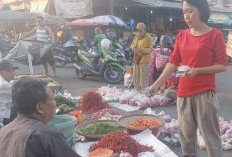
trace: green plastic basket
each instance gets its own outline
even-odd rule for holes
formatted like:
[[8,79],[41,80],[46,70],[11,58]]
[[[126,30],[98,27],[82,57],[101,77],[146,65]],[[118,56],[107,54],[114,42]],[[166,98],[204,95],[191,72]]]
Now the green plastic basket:
[[74,136],[75,132],[75,126],[77,123],[77,121],[75,117],[74,116],[66,115],[55,115],[55,118],[48,123],[48,125],[52,126],[58,129],[64,136],[67,142],[70,143],[70,138],[71,140]]

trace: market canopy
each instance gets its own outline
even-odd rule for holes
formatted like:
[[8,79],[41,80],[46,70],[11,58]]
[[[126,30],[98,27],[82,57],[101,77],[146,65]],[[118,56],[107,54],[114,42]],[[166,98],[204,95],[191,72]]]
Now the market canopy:
[[84,22],[80,22],[80,20],[76,20],[71,22],[66,22],[65,25],[74,26],[101,26],[101,24],[93,23]]
[[101,16],[97,16],[89,19],[82,19],[74,21],[72,22],[79,23],[87,23],[85,24],[89,23],[91,25],[96,24],[108,26],[115,26],[122,27],[128,29],[130,28],[127,23],[120,18],[112,15],[105,15]]
[[23,12],[10,10],[2,10],[4,11],[0,11],[0,21],[15,21],[13,22],[19,21],[23,21],[28,19],[28,18]]

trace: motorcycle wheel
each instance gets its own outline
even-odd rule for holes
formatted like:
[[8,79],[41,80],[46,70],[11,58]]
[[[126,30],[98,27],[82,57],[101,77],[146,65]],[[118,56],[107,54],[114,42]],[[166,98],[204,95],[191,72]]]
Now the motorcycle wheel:
[[[55,66],[59,68],[61,68],[65,66],[66,64],[67,63],[56,59],[55,60]],[[62,53],[58,52],[55,52],[55,56],[62,57],[60,58],[65,58],[65,57]]]
[[116,66],[109,66],[105,69],[104,74],[104,80],[108,82],[108,83],[115,84],[119,83],[122,79],[123,77],[123,70],[120,68]]
[[79,79],[83,79],[87,76],[84,71],[83,64],[81,63],[77,64],[81,67],[83,68],[80,70],[79,71],[76,67],[75,69],[75,72],[77,76]]

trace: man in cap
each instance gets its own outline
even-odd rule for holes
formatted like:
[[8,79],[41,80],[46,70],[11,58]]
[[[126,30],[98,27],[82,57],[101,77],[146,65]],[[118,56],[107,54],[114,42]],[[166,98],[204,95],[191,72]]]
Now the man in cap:
[[0,115],[0,127],[9,123],[17,116],[17,113],[15,109],[12,105],[12,98],[11,85],[10,81],[14,79],[15,75],[15,69],[18,69],[18,67],[14,66],[9,62],[5,61],[1,61],[0,64],[0,110],[1,108]]

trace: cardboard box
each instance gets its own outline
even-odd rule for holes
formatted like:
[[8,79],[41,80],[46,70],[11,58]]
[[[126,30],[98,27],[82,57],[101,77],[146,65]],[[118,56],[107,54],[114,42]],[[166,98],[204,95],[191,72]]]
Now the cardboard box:
[[[34,74],[33,77],[42,79],[43,80],[48,82],[48,86],[52,91],[59,90],[61,89],[61,85],[57,82],[48,76],[47,76],[43,74]],[[21,78],[21,77],[28,76],[32,76],[28,74],[23,74],[25,75],[16,75],[13,81],[13,82]]]
[[131,66],[126,66],[126,73],[133,74],[133,67]]

